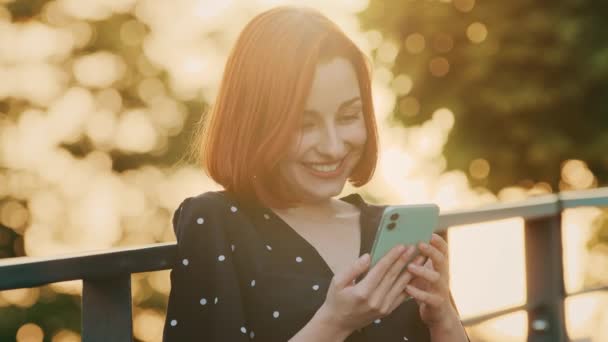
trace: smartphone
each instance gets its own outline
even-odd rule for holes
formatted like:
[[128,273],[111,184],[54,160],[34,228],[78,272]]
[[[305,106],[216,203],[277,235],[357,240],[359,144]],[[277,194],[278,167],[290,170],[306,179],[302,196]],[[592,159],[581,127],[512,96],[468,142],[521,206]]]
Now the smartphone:
[[408,262],[408,265],[420,252],[417,246],[418,242],[430,242],[432,235],[438,224],[439,210],[438,206],[434,204],[418,204],[414,205],[408,205],[390,206],[386,207],[382,215],[371,251],[371,268],[387,253],[394,247],[399,244],[403,244],[406,246],[413,245],[417,248],[415,252]]

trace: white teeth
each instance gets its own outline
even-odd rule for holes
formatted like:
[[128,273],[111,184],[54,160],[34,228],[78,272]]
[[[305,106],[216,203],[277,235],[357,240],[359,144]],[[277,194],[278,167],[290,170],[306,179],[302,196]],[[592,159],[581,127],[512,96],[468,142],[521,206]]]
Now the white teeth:
[[333,164],[307,164],[307,166],[317,171],[322,172],[332,172],[336,170],[340,166],[340,162]]

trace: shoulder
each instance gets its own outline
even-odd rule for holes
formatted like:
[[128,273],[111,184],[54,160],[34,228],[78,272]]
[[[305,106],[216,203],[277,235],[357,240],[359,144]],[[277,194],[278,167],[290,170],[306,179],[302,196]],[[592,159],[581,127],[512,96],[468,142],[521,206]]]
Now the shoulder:
[[228,201],[227,202],[220,191],[209,191],[196,196],[185,198],[174,212],[172,221],[175,234],[178,242],[190,231],[195,230],[191,228],[203,225],[217,227],[222,225],[216,224],[223,221],[228,214],[231,213],[231,207]]
[[226,194],[222,191],[208,191],[192,197],[189,197],[183,200],[175,211],[175,215],[182,216],[185,214],[200,213],[212,214],[215,216],[229,213],[234,210],[232,202]]

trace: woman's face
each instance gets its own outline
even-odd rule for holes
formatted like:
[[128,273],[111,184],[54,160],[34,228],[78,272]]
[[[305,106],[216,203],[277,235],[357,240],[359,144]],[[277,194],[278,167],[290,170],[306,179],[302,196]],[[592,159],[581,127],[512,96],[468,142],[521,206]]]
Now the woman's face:
[[362,111],[362,105],[356,73],[351,63],[345,58],[338,57],[317,66],[300,127],[289,146],[286,158],[279,165],[281,176],[286,183],[290,194],[296,195],[299,201],[305,203],[321,202],[340,194],[349,176],[360,159],[363,152],[367,137],[366,128]]

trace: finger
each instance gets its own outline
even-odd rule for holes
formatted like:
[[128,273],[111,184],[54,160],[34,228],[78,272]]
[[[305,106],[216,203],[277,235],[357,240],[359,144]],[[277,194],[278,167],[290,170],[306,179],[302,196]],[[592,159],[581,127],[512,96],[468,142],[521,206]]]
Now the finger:
[[[414,275],[406,270],[400,274],[400,275],[395,281],[386,296],[384,300],[385,304],[392,302],[404,291],[407,284],[414,279]],[[422,256],[418,256],[412,261],[407,265],[417,265],[419,266],[423,264],[426,258]],[[407,294],[405,298],[408,298]],[[414,253],[415,251],[411,252]]]
[[395,282],[386,296],[384,300],[384,305],[390,305],[397,300],[401,295],[405,295],[406,299],[408,296],[404,292],[407,285],[411,282],[414,276],[411,272],[405,271],[399,277]]
[[410,264],[408,267],[408,271],[412,273],[413,275],[421,278],[427,281],[432,284],[436,284],[441,278],[441,274],[435,270],[430,268],[419,265],[414,264]]
[[425,279],[418,277],[416,277],[412,275],[413,276],[412,280],[407,284],[410,285],[415,286],[416,288],[424,290],[428,290],[430,286],[430,285]]
[[404,302],[411,297],[405,292],[403,291],[392,301],[388,310],[389,314],[391,313]]
[[446,255],[447,257],[448,253],[448,246],[447,241],[446,241],[439,235],[434,233],[431,239],[430,244],[434,246],[442,252],[442,254]]
[[428,257],[422,255],[418,255],[411,263],[418,265],[421,265],[430,260]]
[[344,288],[352,284],[355,279],[368,270],[370,262],[370,254],[366,253],[360,257],[349,267],[344,271],[335,275],[334,280],[336,284],[339,288]]
[[384,302],[385,298],[390,290],[394,286],[395,282],[400,275],[405,269],[408,262],[413,256],[415,249],[413,246],[408,246],[406,250],[393,264],[387,272],[378,286],[373,292],[371,299],[372,303]]
[[365,293],[372,293],[374,289],[376,289],[386,273],[395,262],[398,259],[405,249],[405,246],[399,245],[394,247],[384,256],[371,269],[368,273],[358,285],[361,291]]
[[437,270],[442,271],[447,270],[447,256],[445,255],[438,249],[435,246],[422,242],[418,245],[422,255],[429,257],[433,261],[433,265]]
[[414,298],[419,304],[424,303],[433,307],[438,307],[443,304],[444,300],[441,296],[435,293],[425,291],[418,288],[412,285],[408,284],[406,288],[406,292]]

